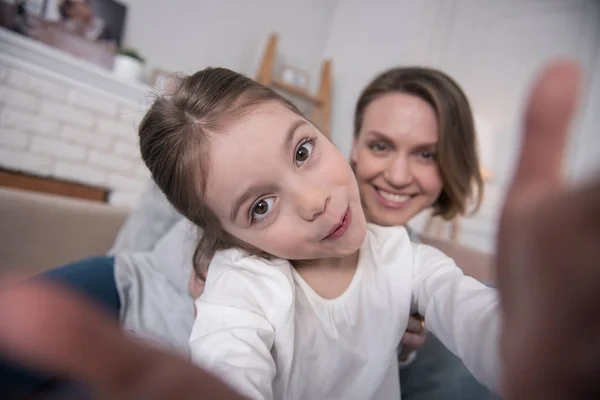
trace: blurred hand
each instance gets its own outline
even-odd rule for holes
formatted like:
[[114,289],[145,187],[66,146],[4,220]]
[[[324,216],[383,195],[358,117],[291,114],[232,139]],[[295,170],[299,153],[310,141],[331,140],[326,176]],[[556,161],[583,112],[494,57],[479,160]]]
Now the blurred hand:
[[425,328],[424,320],[422,316],[416,315],[409,318],[407,329],[401,340],[403,346],[399,358],[400,361],[406,361],[411,353],[415,351],[425,343],[427,336],[427,331]]
[[504,362],[504,398],[516,400],[567,399],[571,400],[600,398],[600,248],[600,178],[574,190],[565,186],[562,175],[563,157],[568,137],[569,124],[574,111],[579,87],[579,70],[572,63],[558,62],[546,69],[534,87],[526,113],[520,159],[502,214],[497,246],[497,275],[503,313],[503,328],[502,347]]
[[188,291],[194,302],[193,306],[194,310],[194,318],[197,312],[195,304],[195,300],[199,298],[204,291],[205,281],[198,277],[193,269],[188,284]]
[[88,385],[97,399],[225,399],[238,400],[242,399],[218,379],[191,364],[189,360],[150,347],[125,335],[114,321],[80,295],[48,282],[30,281],[0,290],[0,352],[29,366],[55,375],[72,378]]

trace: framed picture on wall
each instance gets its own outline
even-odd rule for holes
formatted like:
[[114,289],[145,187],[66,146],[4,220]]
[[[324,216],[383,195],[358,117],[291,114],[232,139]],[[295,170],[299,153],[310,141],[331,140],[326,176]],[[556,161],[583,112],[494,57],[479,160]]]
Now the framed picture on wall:
[[179,84],[181,80],[180,76],[171,72],[162,69],[154,69],[151,78],[151,85],[159,95],[167,95],[172,94]]
[[118,47],[121,46],[125,28],[127,15],[127,6],[116,0],[27,0],[27,4],[31,4],[31,7],[35,7],[41,9],[41,16],[46,20],[60,23],[64,28],[73,33],[84,37],[92,41],[97,41],[113,43]]

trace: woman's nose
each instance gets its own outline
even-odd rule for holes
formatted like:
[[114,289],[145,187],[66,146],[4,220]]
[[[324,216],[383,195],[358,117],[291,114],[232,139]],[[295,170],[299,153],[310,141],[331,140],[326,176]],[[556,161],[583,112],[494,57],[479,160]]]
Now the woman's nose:
[[408,160],[404,157],[398,156],[391,160],[390,161],[384,174],[385,179],[389,184],[395,188],[400,188],[407,185],[411,183],[413,178]]

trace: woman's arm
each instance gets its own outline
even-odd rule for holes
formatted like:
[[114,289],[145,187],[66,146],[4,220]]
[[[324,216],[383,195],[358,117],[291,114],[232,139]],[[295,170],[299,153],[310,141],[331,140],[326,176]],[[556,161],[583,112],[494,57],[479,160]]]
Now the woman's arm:
[[489,284],[495,282],[494,271],[494,255],[487,253],[459,244],[423,236],[419,236],[422,243],[436,248],[454,260],[458,267],[462,270],[465,275],[473,277],[481,282]]
[[473,278],[464,275],[451,259],[433,247],[424,245],[414,244],[414,272],[412,286],[413,309],[425,318],[429,330],[451,351],[459,357],[474,377],[498,394],[500,379],[500,368],[499,345],[501,327],[500,322],[500,305],[497,291],[484,285]]

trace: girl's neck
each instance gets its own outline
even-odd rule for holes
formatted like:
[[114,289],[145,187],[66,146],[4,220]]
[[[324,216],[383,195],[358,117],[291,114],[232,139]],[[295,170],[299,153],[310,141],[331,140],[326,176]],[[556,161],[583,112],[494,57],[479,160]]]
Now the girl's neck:
[[324,299],[334,299],[339,297],[347,290],[355,276],[358,265],[359,252],[357,251],[349,256],[312,260],[294,261],[293,265],[298,273],[317,295]]
[[358,262],[359,252],[358,250],[350,255],[339,257],[334,257],[317,259],[309,260],[298,260],[292,261],[292,265],[298,270],[323,269],[331,269],[352,268],[356,268]]

